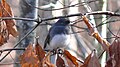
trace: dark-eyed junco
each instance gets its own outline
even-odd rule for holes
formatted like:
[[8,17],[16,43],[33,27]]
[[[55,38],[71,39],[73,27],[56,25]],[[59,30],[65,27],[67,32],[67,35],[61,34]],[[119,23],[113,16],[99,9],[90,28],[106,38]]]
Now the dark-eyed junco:
[[48,50],[56,50],[58,48],[65,48],[68,44],[69,46],[70,40],[70,26],[69,28],[70,21],[69,20],[64,18],[60,18],[50,29],[44,44],[44,49],[45,49],[47,45],[49,47]]

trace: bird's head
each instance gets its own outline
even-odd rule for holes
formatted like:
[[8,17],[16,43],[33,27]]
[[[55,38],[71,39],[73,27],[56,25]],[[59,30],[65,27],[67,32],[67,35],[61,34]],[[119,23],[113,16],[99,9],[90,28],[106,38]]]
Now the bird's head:
[[69,24],[70,22],[70,20],[64,18],[60,18],[55,24],[56,25],[61,25],[65,26]]

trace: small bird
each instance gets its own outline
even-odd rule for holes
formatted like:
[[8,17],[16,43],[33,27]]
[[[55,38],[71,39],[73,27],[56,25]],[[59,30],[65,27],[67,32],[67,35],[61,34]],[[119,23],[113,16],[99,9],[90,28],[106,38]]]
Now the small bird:
[[59,48],[66,48],[67,44],[68,46],[70,42],[70,25],[69,27],[70,21],[69,20],[64,18],[60,18],[50,29],[45,41],[44,46],[44,50],[48,44],[49,46],[48,50],[52,50],[50,51],[55,50]]

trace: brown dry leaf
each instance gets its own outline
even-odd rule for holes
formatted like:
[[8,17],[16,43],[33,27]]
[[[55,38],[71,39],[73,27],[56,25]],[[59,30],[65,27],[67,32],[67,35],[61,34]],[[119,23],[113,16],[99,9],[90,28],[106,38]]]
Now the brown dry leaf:
[[84,64],[80,67],[88,67],[88,64],[91,58],[91,54],[88,56],[87,57],[84,62]]
[[48,52],[48,53],[44,58],[42,62],[42,67],[55,67],[55,65],[50,62],[50,56],[51,52]]
[[45,56],[46,53],[45,52],[42,48],[38,42],[38,39],[36,39],[36,43],[34,51],[35,51],[35,53],[39,59],[40,61],[41,62]]
[[[6,0],[2,0],[1,3],[2,12],[2,16],[0,17],[13,17],[14,16],[12,12],[12,10],[8,3],[7,4]],[[15,25],[15,20],[11,19],[13,20],[3,20],[6,22],[7,28],[10,34],[15,37],[19,34],[18,33],[13,26]]]
[[63,59],[58,55],[57,54],[56,66],[59,67],[65,67],[65,63]]
[[[14,16],[12,12],[12,10],[10,6],[6,1],[7,0],[2,0],[1,3],[2,12],[2,16],[0,17],[13,17]],[[15,25],[15,21],[13,20],[5,20],[5,21],[7,25],[7,26],[11,27]]]
[[112,62],[113,61],[115,61],[111,58],[106,62],[106,66],[104,67],[113,67]]
[[0,46],[4,43],[4,39],[2,35],[0,35]]
[[75,66],[70,59],[68,59],[65,55],[65,58],[67,62],[68,66],[66,67],[75,67]]
[[111,44],[113,45],[110,45],[109,49],[109,53],[110,59],[107,61],[106,66],[107,67],[120,67],[120,39],[118,38],[119,39],[115,39],[115,41]]
[[96,38],[96,40],[100,43],[101,43],[102,48],[108,52],[109,52],[109,49],[110,43],[101,37],[97,30],[93,25],[93,24],[89,22],[88,18],[86,16],[82,16],[83,21],[84,21],[87,26],[89,30],[91,35],[95,38]]
[[78,67],[78,65],[79,65],[77,61],[78,59],[70,54],[67,50],[64,50],[64,55],[69,59],[70,59],[75,66]]
[[8,38],[9,40],[8,34],[9,36],[7,29],[5,21],[1,21],[0,24],[0,46],[7,42]]
[[[1,19],[0,22],[0,36],[2,36],[2,39],[0,39],[0,46],[7,42],[7,41],[9,38],[10,33],[12,36],[17,37],[18,35],[18,33],[15,26],[15,20],[11,19],[13,20],[5,20]],[[1,0],[0,3],[0,17],[13,17],[14,16],[12,12],[12,10],[8,3],[7,4],[6,0]],[[4,25],[3,26],[3,24],[4,24]],[[1,40],[2,40],[2,41],[1,42]]]
[[27,48],[23,54],[23,55],[20,56],[20,61],[21,67],[40,67],[40,63],[38,58],[35,54],[33,48],[34,47],[30,44]]
[[13,16],[12,11],[10,5],[5,1],[7,0],[1,0],[1,5],[4,13],[1,15],[4,15],[4,17],[7,16]]
[[84,64],[80,67],[101,67],[101,66],[97,57],[96,56],[96,52],[94,51],[86,58]]
[[15,28],[11,27],[9,27],[11,28],[7,27],[9,31],[9,35],[10,34],[15,37],[19,36],[18,35],[18,33]]

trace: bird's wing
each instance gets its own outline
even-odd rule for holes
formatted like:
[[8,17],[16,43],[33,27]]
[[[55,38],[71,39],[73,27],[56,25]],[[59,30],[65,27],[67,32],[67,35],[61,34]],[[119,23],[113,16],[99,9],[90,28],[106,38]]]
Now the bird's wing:
[[49,32],[45,40],[44,45],[44,50],[46,47],[48,43],[49,45],[50,39],[50,37]]
[[44,48],[45,50],[46,46],[50,44],[50,40],[51,40],[50,36],[50,32],[53,27],[51,27],[47,36],[44,43]]

